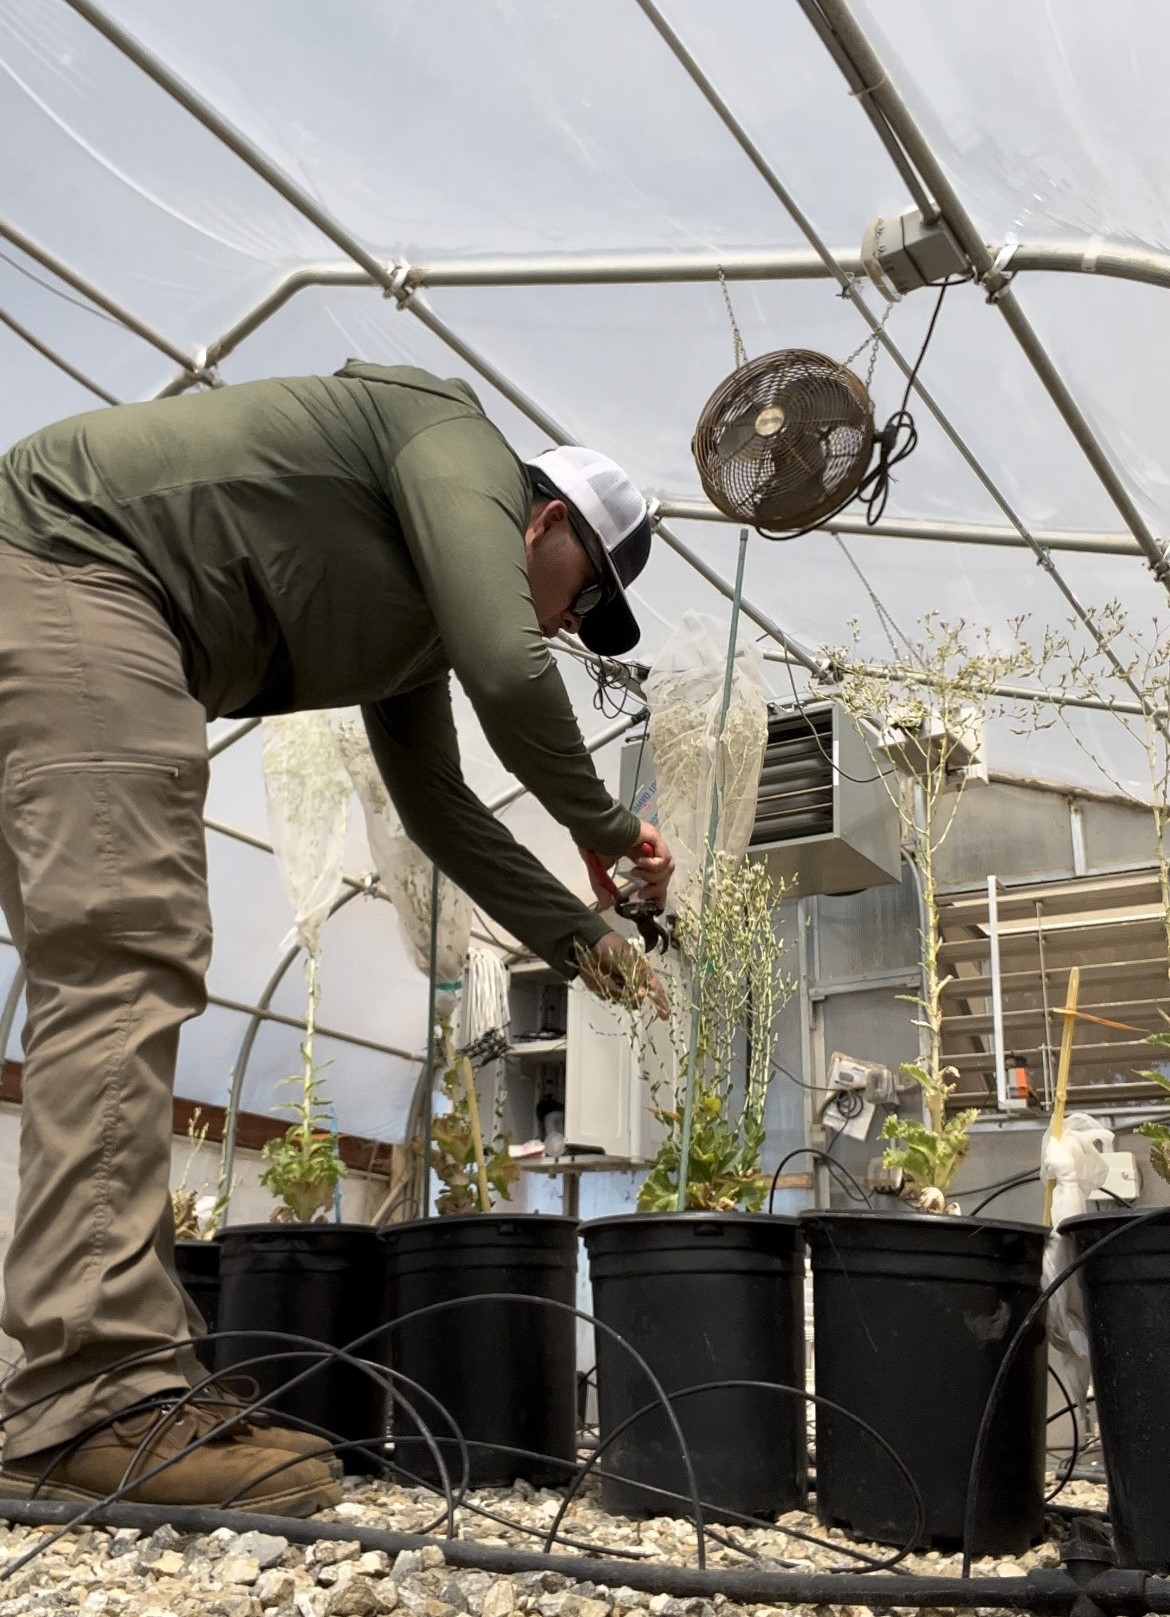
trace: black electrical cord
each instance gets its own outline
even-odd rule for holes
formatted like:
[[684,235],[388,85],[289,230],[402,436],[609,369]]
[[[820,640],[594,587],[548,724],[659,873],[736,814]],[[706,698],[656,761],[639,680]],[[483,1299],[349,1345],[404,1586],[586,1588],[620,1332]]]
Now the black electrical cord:
[[893,469],[913,452],[919,442],[916,426],[908,407],[911,394],[920,369],[932,340],[946,294],[952,285],[969,280],[970,275],[945,280],[939,284],[939,294],[920,350],[908,377],[900,406],[888,420],[877,436],[878,461],[859,487],[857,495],[865,506],[867,525],[874,526],[884,514],[889,495]]
[[841,1175],[837,1181],[851,1199],[862,1201],[871,1211],[873,1206],[872,1198],[849,1171],[828,1152],[815,1147],[805,1146],[791,1150],[782,1158],[773,1175],[768,1203],[768,1211],[771,1215],[778,1180],[786,1165],[799,1156],[806,1155],[821,1160],[833,1176]]
[[[70,1531],[93,1521],[98,1510],[123,1502],[125,1495],[155,1478],[178,1460],[216,1440],[247,1415],[266,1408],[273,1400],[314,1373],[325,1362],[343,1363],[390,1389],[398,1379],[416,1389],[449,1419],[434,1396],[397,1372],[369,1364],[346,1349],[336,1349],[288,1332],[210,1332],[202,1341],[261,1337],[296,1342],[301,1348],[280,1354],[267,1354],[232,1367],[238,1372],[277,1358],[309,1358],[314,1362],[290,1381],[246,1405],[230,1410],[221,1422],[196,1437],[180,1451],[137,1475],[132,1473],[140,1455],[158,1433],[152,1428],[126,1467],[121,1485],[103,1498],[75,1513],[64,1526],[0,1569],[0,1583],[8,1579]],[[447,1506],[448,1533],[454,1535],[455,1499],[445,1463],[425,1423],[409,1403],[396,1394],[412,1416],[431,1452],[444,1487]],[[57,1452],[34,1486],[34,1491],[49,1481],[57,1464],[73,1447],[126,1416],[122,1409],[82,1433],[68,1449]],[[167,1404],[167,1420],[174,1420],[218,1377],[214,1372]],[[122,1365],[173,1352],[174,1344],[168,1343],[127,1356]],[[253,1482],[267,1480],[299,1462],[300,1456],[289,1454]],[[12,1412],[5,1419],[45,1401],[42,1397]],[[154,1407],[158,1399],[140,1400],[133,1408]],[[330,1446],[349,1449],[353,1444],[348,1440]],[[224,1501],[225,1511],[235,1501]]]
[[[306,1345],[311,1351],[299,1356],[311,1357],[314,1361],[308,1368],[246,1407],[250,1410],[262,1409],[312,1375],[324,1360],[333,1360],[350,1364],[389,1385],[396,1373],[380,1369],[353,1355],[380,1338],[388,1338],[397,1328],[414,1319],[489,1302],[517,1302],[570,1314],[611,1338],[642,1372],[671,1427],[687,1477],[697,1539],[697,1555],[700,1568],[706,1565],[704,1522],[696,1475],[687,1442],[666,1392],[643,1356],[612,1327],[585,1311],[553,1299],[515,1293],[497,1292],[447,1299],[401,1315],[370,1330],[340,1350],[285,1333],[271,1331],[210,1333],[201,1340],[235,1338],[287,1340]],[[174,1455],[75,1516],[72,1526],[93,1520],[93,1512],[105,1505],[119,1502],[127,1490],[139,1486],[174,1462]],[[453,1497],[441,1455],[434,1447],[434,1440],[417,1414],[413,1417],[432,1450],[438,1472],[448,1488],[450,1531],[453,1535]],[[127,1355],[118,1364],[122,1369],[174,1351],[174,1343],[165,1343]],[[39,1544],[0,1572],[1,1582],[59,1538],[61,1534]],[[52,1394],[39,1397],[12,1411],[6,1419],[42,1404]],[[209,1432],[194,1440],[187,1450],[199,1449],[215,1435]],[[178,1402],[185,1402],[196,1395],[193,1388]],[[75,1385],[84,1387],[91,1378],[79,1377]],[[241,1411],[232,1418],[240,1419]]]
[[[981,1188],[988,1189],[992,1192],[974,1207],[968,1216],[975,1217],[990,1203],[1009,1190],[1027,1185],[1042,1185],[1043,1181],[1038,1179],[1036,1169],[1032,1169],[994,1186]],[[1131,1201],[1104,1187],[1100,1187],[1103,1194],[1119,1205],[1129,1207],[1133,1205]],[[977,1193],[973,1191],[959,1192],[953,1199],[960,1200],[965,1196]]]
[[871,784],[883,779],[890,770],[878,772],[868,777],[853,777],[836,762],[825,749],[815,725],[807,719],[806,711],[807,699],[803,702],[797,690],[790,660],[785,657],[784,662],[796,710],[806,721],[815,746],[834,774],[854,784],[865,785]]
[[[920,1491],[907,1466],[885,1438],[859,1416],[831,1400],[796,1386],[750,1379],[729,1378],[674,1390],[669,1395],[671,1402],[702,1393],[736,1388],[774,1392],[804,1400],[819,1409],[826,1408],[857,1426],[869,1436],[893,1462],[906,1484],[914,1504],[914,1524],[906,1542],[892,1557],[868,1563],[872,1571],[889,1570],[897,1566],[921,1539],[925,1525],[925,1508]],[[551,1522],[546,1549],[569,1507],[606,1449],[637,1421],[657,1407],[653,1402],[634,1411],[614,1427],[579,1469]],[[849,1552],[860,1558],[861,1552]]]
[[858,498],[865,504],[867,525],[873,526],[882,516],[887,502],[893,467],[908,457],[917,446],[918,436],[913,417],[908,408],[910,395],[932,339],[946,293],[952,286],[970,281],[974,275],[966,274],[936,283],[939,295],[916,360],[908,376],[900,406],[875,435],[874,442],[878,452],[878,460],[855,489],[830,511],[805,527],[790,531],[773,531],[757,526],[754,531],[769,541],[782,542],[801,537],[821,529]]
[[[966,1216],[975,1217],[988,1205],[1001,1195],[1014,1188],[1019,1188],[1025,1185],[1041,1183],[1037,1177],[1037,1170],[1034,1168],[1024,1173],[1012,1177],[990,1187],[977,1187],[991,1191]],[[978,1193],[976,1190],[956,1193],[954,1199],[961,1200],[966,1196]]]
[[1047,1424],[1051,1425],[1055,1421],[1067,1414],[1070,1420],[1072,1431],[1072,1442],[1070,1455],[1063,1476],[1059,1476],[1055,1486],[1045,1497],[1045,1506],[1052,1504],[1067,1485],[1080,1455],[1081,1449],[1076,1407],[1064,1382],[1053,1366],[1049,1363],[1048,1370],[1065,1402],[1063,1407],[1049,1416]]

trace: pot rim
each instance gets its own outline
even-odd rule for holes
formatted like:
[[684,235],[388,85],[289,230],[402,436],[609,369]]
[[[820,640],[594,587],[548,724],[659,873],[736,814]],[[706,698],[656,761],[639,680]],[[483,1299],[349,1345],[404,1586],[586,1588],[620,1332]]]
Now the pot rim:
[[1012,1220],[985,1219],[972,1216],[921,1212],[897,1214],[884,1212],[874,1209],[808,1209],[796,1216],[804,1227],[824,1220],[866,1222],[903,1225],[921,1224],[933,1229],[964,1229],[971,1232],[978,1231],[1012,1232],[1047,1235],[1047,1230],[1043,1224]]

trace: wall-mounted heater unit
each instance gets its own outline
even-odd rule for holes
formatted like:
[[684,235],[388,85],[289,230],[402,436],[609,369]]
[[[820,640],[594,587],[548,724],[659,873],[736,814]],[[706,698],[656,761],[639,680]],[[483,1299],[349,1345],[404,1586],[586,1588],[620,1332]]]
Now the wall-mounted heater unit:
[[[900,880],[899,818],[871,753],[854,720],[834,703],[813,702],[798,710],[771,707],[768,739],[762,768],[750,852],[765,859],[772,874],[785,880],[791,897],[850,893]],[[648,744],[633,740],[624,747],[621,760],[621,799],[643,818],[654,819],[654,763]]]

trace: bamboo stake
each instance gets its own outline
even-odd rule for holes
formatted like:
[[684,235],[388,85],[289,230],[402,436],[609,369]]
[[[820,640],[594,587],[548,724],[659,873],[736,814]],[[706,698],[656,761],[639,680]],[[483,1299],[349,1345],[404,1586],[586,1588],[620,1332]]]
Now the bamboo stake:
[[[1051,1137],[1055,1140],[1062,1136],[1071,1063],[1072,1047],[1077,1017],[1077,1004],[1079,993],[1079,967],[1073,967],[1070,972],[1065,1005],[1063,1009],[1063,1029],[1059,1056],[1056,1092],[1051,1123]],[[1051,1227],[1054,1180],[1046,1181],[1043,1217],[1044,1226]]]
[[490,1190],[487,1174],[485,1154],[479,1117],[478,1100],[471,1060],[465,1055],[459,1060],[467,1099],[469,1120],[476,1163],[481,1212],[490,1212]]

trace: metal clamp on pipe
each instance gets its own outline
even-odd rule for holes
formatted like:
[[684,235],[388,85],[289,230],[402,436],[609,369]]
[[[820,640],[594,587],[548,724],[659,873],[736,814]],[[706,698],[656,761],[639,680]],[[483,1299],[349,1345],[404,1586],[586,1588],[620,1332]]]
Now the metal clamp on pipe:
[[394,266],[389,284],[385,287],[383,296],[394,300],[399,310],[404,309],[418,287],[420,273],[408,261],[402,261]]

